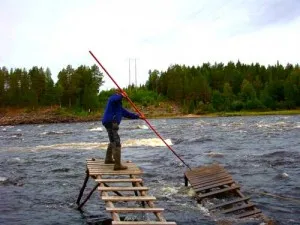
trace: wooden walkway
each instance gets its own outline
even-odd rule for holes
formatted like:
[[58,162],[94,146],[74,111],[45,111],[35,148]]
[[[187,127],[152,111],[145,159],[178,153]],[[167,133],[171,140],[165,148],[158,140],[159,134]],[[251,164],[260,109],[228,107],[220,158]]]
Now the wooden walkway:
[[[148,224],[165,225],[176,225],[176,222],[167,222],[163,215],[164,208],[157,208],[154,203],[156,199],[154,196],[148,195],[149,188],[144,186],[141,176],[143,172],[133,163],[129,162],[123,164],[129,167],[125,170],[113,171],[113,164],[104,164],[104,159],[88,159],[87,164],[86,177],[84,183],[77,200],[78,208],[81,209],[82,207],[97,188],[100,191],[102,200],[106,203],[106,211],[111,214],[113,225],[144,225]],[[133,213],[135,214],[140,213],[150,213],[155,220],[149,221],[121,221],[122,216]],[[89,177],[93,178],[97,182],[94,188],[84,201],[79,203]],[[134,207],[128,207],[128,205],[134,205]]]
[[197,168],[194,168],[190,171],[185,172],[185,184],[187,187],[189,182],[196,193],[196,197],[198,201],[204,205],[209,211],[212,215],[226,217],[234,218],[238,218],[238,219],[251,217],[260,218],[264,220],[268,219],[262,214],[261,210],[256,207],[254,203],[250,202],[250,198],[243,195],[240,190],[240,186],[233,180],[231,175],[221,166],[218,164],[212,164],[214,165],[205,166]]

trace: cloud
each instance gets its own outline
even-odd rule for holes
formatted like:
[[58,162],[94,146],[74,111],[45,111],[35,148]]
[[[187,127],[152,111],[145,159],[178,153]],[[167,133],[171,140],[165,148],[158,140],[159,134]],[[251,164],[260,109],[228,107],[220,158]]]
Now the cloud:
[[252,10],[253,16],[251,17],[253,25],[261,27],[270,25],[279,24],[284,24],[292,21],[300,17],[300,1],[296,0],[269,0],[264,2],[260,7],[254,7],[254,10]]
[[[299,14],[300,4],[299,0],[268,0],[264,1],[256,0],[190,0],[186,1],[182,0],[130,0],[126,1],[116,0],[92,0],[38,1],[28,0],[20,1],[0,1],[0,27],[1,31],[0,42],[0,64],[9,67],[24,67],[29,68],[35,65],[50,68],[56,82],[57,74],[61,69],[69,64],[76,67],[82,64],[89,65],[96,63],[87,51],[91,49],[122,88],[129,84],[129,58],[136,60],[138,84],[144,84],[148,77],[148,69],[166,70],[169,65],[174,64],[198,65],[204,62],[224,62],[240,60],[247,63],[258,62],[266,64],[273,64],[277,61],[296,63],[298,59],[297,54],[300,50],[298,46],[300,21]],[[134,60],[131,60],[131,82],[134,82],[135,68]],[[105,74],[105,82],[104,89],[115,86]]]

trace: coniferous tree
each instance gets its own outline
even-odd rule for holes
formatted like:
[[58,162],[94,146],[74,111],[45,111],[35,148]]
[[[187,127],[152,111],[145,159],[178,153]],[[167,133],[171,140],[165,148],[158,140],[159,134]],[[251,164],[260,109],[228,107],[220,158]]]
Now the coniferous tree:
[[7,91],[9,87],[9,75],[8,71],[6,67],[2,67],[1,69],[0,67],[0,106],[5,106],[9,104],[8,98]]

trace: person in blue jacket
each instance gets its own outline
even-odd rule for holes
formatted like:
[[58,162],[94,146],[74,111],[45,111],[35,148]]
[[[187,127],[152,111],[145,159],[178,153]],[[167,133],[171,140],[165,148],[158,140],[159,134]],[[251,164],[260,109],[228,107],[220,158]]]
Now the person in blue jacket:
[[123,98],[127,99],[128,97],[126,93],[117,89],[116,93],[112,94],[109,98],[106,106],[102,120],[102,123],[106,129],[108,134],[109,139],[109,143],[107,148],[105,160],[105,164],[114,164],[114,170],[123,170],[127,169],[127,166],[122,165],[121,160],[121,143],[120,138],[118,132],[121,121],[123,117],[131,119],[144,119],[144,115],[139,115],[128,111],[122,107],[122,100]]

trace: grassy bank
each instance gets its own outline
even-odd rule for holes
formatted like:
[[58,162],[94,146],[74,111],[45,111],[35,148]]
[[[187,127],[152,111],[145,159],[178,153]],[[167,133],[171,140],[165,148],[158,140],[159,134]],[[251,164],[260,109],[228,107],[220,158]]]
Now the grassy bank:
[[267,111],[247,111],[231,112],[215,113],[216,116],[256,116],[273,115],[295,115],[300,114],[300,109],[295,109],[291,110],[285,110]]

